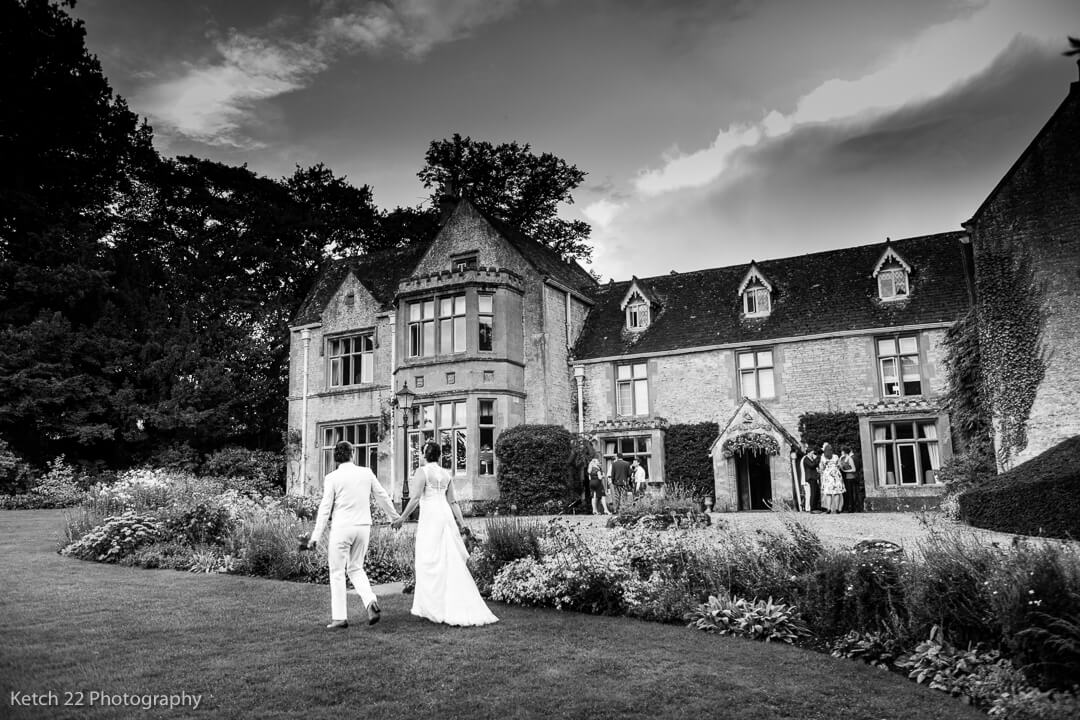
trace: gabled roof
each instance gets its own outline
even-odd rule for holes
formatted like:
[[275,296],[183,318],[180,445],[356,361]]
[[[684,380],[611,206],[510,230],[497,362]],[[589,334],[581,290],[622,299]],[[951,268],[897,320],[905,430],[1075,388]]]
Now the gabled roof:
[[906,272],[910,274],[912,270],[910,265],[898,254],[892,245],[891,240],[887,238],[886,247],[878,261],[875,265],[871,276],[877,278],[886,263],[894,263],[899,265]]
[[[550,278],[567,287],[590,295],[597,284],[596,280],[576,261],[566,262],[553,250],[527,237],[519,230],[493,217],[488,213],[473,205],[477,212],[525,258],[540,274]],[[461,202],[471,202],[464,198]]]
[[741,295],[747,288],[752,281],[756,279],[761,285],[771,293],[774,290],[772,285],[761,271],[756,261],[752,260],[744,278],[737,289],[737,294]]
[[291,323],[293,327],[320,322],[323,311],[348,274],[352,273],[382,306],[386,307],[392,304],[400,281],[411,274],[431,242],[413,242],[405,247],[371,253],[361,256],[332,259],[324,263],[315,282]]
[[[711,455],[720,441],[730,435],[733,429],[740,430],[736,425],[736,419],[747,412],[747,408],[751,408],[784,439],[787,444],[792,447],[799,447],[800,442],[761,404],[750,398],[744,397],[742,401],[734,413],[729,417],[728,422],[720,427],[718,434],[710,446],[709,453]],[[759,430],[756,426],[753,430]]]
[[759,318],[742,318],[742,299],[737,291],[749,268],[743,265],[646,278],[651,289],[665,297],[665,310],[630,344],[623,335],[624,312],[619,308],[630,282],[612,283],[598,288],[594,294],[595,303],[576,344],[573,357],[580,360],[724,345],[866,329],[956,321],[969,307],[960,239],[966,235],[962,231],[898,240],[891,243],[910,265],[911,297],[901,301],[881,302],[872,272],[883,251],[884,243],[842,249],[755,263],[773,286],[771,315]]
[[620,309],[625,310],[627,305],[635,294],[640,295],[645,302],[651,305],[655,305],[659,304],[658,299],[649,287],[645,283],[635,276],[630,280],[630,285],[625,294],[620,304]]
[[[1028,145],[972,215],[965,225],[977,220],[979,216],[1003,189],[1010,184],[1014,176],[1036,150],[1045,136],[1049,135],[1055,131],[1058,124],[1066,121],[1066,117],[1071,105],[1075,103],[1080,104],[1080,82],[1073,82],[1070,86],[1070,90],[1066,97]],[[1080,59],[1076,63],[1080,67]]]

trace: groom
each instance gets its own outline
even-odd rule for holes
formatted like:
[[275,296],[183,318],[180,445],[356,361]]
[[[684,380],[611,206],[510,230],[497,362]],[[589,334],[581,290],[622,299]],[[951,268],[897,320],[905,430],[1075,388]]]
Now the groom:
[[379,622],[381,613],[377,600],[363,567],[370,536],[371,523],[370,498],[373,491],[377,501],[393,520],[398,516],[387,493],[370,469],[352,463],[353,445],[346,441],[340,441],[334,448],[333,458],[338,465],[337,469],[326,476],[316,522],[308,547],[314,549],[332,518],[327,551],[331,594],[332,620],[327,629],[342,629],[348,627],[345,577],[347,573],[367,609],[369,626]]

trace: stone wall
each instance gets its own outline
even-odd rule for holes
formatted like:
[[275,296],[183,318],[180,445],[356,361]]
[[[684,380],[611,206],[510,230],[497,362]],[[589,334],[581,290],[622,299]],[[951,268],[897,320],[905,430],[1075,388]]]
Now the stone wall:
[[[1012,458],[1013,464],[1023,462],[1069,437],[1080,435],[1080,261],[1080,83],[1073,83],[1068,97],[1044,129],[969,224],[976,257],[984,250],[1003,247],[1030,254],[1045,316],[1041,351],[1046,364],[1044,377],[1037,390],[1027,423],[1027,446]],[[993,301],[980,295],[980,301]]]

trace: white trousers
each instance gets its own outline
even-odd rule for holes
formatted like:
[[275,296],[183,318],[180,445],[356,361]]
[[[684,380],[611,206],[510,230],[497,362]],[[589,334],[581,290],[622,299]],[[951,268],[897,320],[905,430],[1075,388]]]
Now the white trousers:
[[346,572],[366,607],[377,599],[364,570],[363,565],[369,542],[371,526],[367,525],[357,525],[349,527],[337,528],[332,526],[329,534],[328,551],[329,578],[331,594],[332,620],[347,620]]

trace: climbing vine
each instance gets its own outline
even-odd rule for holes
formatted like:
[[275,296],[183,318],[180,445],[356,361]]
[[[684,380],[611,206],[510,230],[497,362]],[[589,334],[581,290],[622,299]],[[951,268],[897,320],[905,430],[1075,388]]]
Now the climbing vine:
[[990,428],[990,413],[987,403],[982,367],[980,347],[980,333],[977,308],[973,308],[948,330],[943,345],[943,362],[947,379],[947,389],[943,399],[945,409],[949,412],[952,429],[969,450],[980,452],[988,450],[992,447]]
[[1004,466],[1014,453],[1023,450],[1027,443],[1026,426],[1037,389],[1044,376],[1045,364],[1040,341],[1044,318],[1039,300],[1042,294],[1037,286],[1030,256],[1022,247],[981,248],[976,255],[977,303],[976,307],[982,380],[983,400],[990,411],[998,440],[998,463]]

